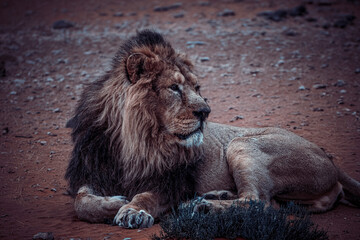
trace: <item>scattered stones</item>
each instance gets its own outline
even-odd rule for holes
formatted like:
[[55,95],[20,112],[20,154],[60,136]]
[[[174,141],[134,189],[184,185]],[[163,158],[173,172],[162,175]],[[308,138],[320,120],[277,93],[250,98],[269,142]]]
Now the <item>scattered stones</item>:
[[54,29],[65,29],[74,27],[74,23],[71,22],[66,20],[60,20],[55,22],[54,21],[53,28]]
[[286,9],[281,9],[273,11],[267,11],[259,13],[258,16],[264,17],[269,20],[277,22],[284,20],[288,16],[294,17],[299,16],[303,16],[307,14],[307,10],[305,6],[303,5],[301,5],[294,8]]
[[328,86],[325,84],[314,84],[313,87],[315,89],[324,89]]
[[174,3],[174,4],[166,6],[158,6],[153,9],[156,12],[162,12],[171,10],[179,8],[182,6],[182,3]]
[[235,16],[235,12],[234,11],[229,9],[227,9],[223,10],[224,11],[218,13],[217,16],[222,17]]
[[35,234],[32,239],[35,240],[54,240],[54,237],[52,232],[40,232],[36,234]]

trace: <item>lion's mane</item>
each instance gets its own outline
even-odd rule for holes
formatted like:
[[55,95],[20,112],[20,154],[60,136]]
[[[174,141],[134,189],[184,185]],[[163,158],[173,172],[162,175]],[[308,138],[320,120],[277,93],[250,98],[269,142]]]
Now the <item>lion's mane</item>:
[[[167,141],[167,136],[161,133],[162,127],[154,113],[154,108],[167,106],[156,105],[152,89],[155,77],[169,65],[174,65],[183,70],[185,64],[190,65],[180,54],[176,53],[169,43],[159,34],[146,29],[130,39],[123,44],[113,60],[113,67],[101,78],[90,84],[85,88],[77,107],[73,118],[69,120],[67,126],[72,128],[72,136],[74,147],[71,158],[65,177],[69,182],[69,191],[73,197],[82,185],[89,185],[98,195],[124,195],[131,199],[135,194],[150,190],[161,193],[169,197],[163,201],[178,202],[194,195],[194,176],[196,172],[196,166],[201,157],[201,150],[197,148],[186,148]],[[146,74],[145,78],[135,83],[131,83],[126,67],[126,58],[138,51],[154,60],[152,64],[140,63],[141,66],[135,74]]]

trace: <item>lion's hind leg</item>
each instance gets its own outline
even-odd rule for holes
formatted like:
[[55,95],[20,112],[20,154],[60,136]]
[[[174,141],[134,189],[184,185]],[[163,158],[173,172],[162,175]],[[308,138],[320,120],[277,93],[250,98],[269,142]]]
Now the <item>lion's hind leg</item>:
[[342,186],[339,182],[337,182],[332,189],[325,193],[318,196],[312,197],[291,196],[291,195],[288,196],[284,195],[276,196],[276,199],[280,202],[294,201],[296,203],[302,205],[306,207],[308,211],[315,213],[318,213],[325,212],[333,208],[336,203],[344,199],[344,194]]
[[79,219],[94,223],[101,223],[107,221],[112,220],[120,208],[124,205],[128,203],[128,202],[124,196],[110,196],[104,197],[95,195],[93,190],[88,186],[82,186],[79,190],[75,199],[75,210],[77,215]]

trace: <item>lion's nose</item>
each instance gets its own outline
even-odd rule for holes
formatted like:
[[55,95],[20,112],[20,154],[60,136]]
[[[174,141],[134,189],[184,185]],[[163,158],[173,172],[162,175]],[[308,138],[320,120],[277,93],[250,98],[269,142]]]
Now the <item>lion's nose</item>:
[[204,107],[196,111],[193,111],[193,115],[199,119],[199,120],[204,121],[208,116],[211,111],[212,110],[208,107]]

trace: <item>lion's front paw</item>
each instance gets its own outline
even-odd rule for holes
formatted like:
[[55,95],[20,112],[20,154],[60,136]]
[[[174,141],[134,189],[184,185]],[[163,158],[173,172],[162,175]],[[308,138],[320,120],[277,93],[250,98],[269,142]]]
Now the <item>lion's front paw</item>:
[[214,207],[214,204],[211,202],[201,198],[200,198],[195,201],[195,205],[193,211],[194,212],[201,213],[199,212],[207,213],[211,211]]
[[130,228],[147,228],[152,226],[154,222],[154,218],[149,214],[146,211],[142,210],[139,211],[129,207],[125,206],[124,206],[119,209],[119,210],[117,214],[114,219],[114,224],[121,226],[119,227]]

